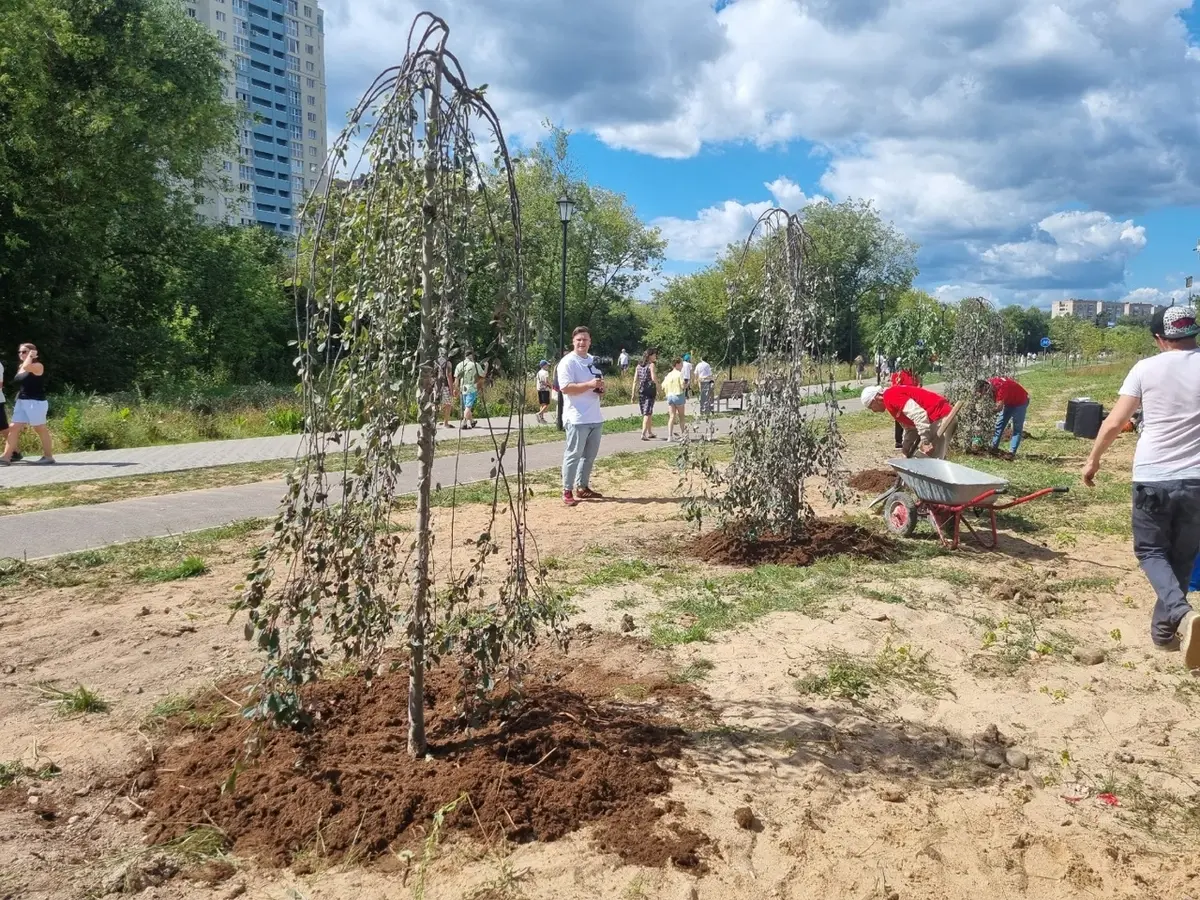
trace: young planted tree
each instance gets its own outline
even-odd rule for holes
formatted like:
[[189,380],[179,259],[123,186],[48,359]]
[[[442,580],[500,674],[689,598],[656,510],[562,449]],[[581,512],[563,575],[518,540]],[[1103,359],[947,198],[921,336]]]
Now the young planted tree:
[[947,396],[953,402],[963,402],[957,425],[957,441],[966,449],[975,449],[989,444],[994,426],[994,402],[975,393],[977,380],[1000,376],[1011,376],[1015,370],[1011,341],[1002,316],[987,299],[978,297],[961,300],[955,319],[955,329],[946,358],[945,377]]
[[814,514],[806,496],[806,481],[816,475],[826,476],[826,491],[836,502],[844,499],[845,474],[840,467],[844,444],[837,427],[837,406],[832,345],[834,323],[828,277],[821,274],[810,260],[812,242],[798,217],[776,208],[761,215],[745,245],[761,252],[762,271],[735,273],[729,280],[730,309],[753,309],[753,331],[758,333],[757,378],[753,402],[732,430],[733,459],[722,472],[699,449],[685,448],[684,464],[698,467],[708,483],[691,510],[697,518],[703,505],[714,507],[719,525],[752,542],[765,534],[798,540]]
[[[362,99],[332,152],[326,175],[331,187],[306,210],[307,234],[296,276],[309,311],[300,328],[297,360],[306,414],[306,445],[270,543],[251,575],[240,605],[250,612],[246,632],[267,657],[256,703],[248,712],[294,726],[307,721],[298,688],[317,678],[326,661],[361,661],[361,671],[373,672],[394,633],[405,633],[410,686],[408,752],[426,753],[423,682],[427,667],[450,652],[461,662],[466,698],[490,687],[495,673],[532,642],[540,622],[556,623],[553,607],[539,594],[526,564],[526,480],[523,429],[525,385],[515,379],[508,401],[517,417],[515,429],[497,437],[490,523],[474,538],[470,562],[438,572],[435,566],[432,503],[439,364],[451,351],[453,325],[463,319],[468,304],[489,303],[496,347],[475,349],[525,361],[528,323],[521,259],[521,223],[512,167],[499,122],[480,90],[472,89],[447,45],[448,27],[442,19],[424,12],[415,19],[404,62],[380,75]],[[416,505],[413,538],[397,535],[392,516],[403,486],[404,428],[416,419]],[[501,553],[500,518],[506,512],[508,525],[507,558],[490,596],[482,585],[485,563]],[[346,180],[332,182],[354,139],[365,131],[361,154]],[[483,160],[476,140],[490,134],[492,146]],[[348,451],[329,436],[348,438]]]

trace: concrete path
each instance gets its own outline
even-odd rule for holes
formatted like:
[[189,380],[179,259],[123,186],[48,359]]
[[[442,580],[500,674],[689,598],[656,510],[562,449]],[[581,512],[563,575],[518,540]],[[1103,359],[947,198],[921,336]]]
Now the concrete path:
[[[56,466],[36,466],[20,462],[6,468],[0,467],[0,489],[45,484],[76,482],[189,470],[245,463],[296,458],[302,447],[302,435],[284,435],[282,436],[190,443],[126,449],[58,454]],[[502,433],[517,423],[506,418],[480,419],[478,427],[463,434],[472,438],[487,436],[489,428]],[[636,405],[605,406],[602,410],[605,420],[635,416],[640,413]],[[527,415],[524,422],[526,430],[554,427],[537,425],[534,415]],[[458,435],[458,429],[439,429],[439,435]],[[666,401],[659,401],[655,412],[666,412]],[[840,383],[839,387],[847,385],[866,385],[867,381]],[[696,404],[694,399],[691,405],[694,411]]]
[[[281,480],[252,484],[186,492],[99,504],[62,508],[0,517],[0,557],[35,559],[152,537],[175,535],[219,526],[251,518],[275,516],[285,491]],[[445,489],[455,483],[463,485],[490,479],[495,460],[491,452],[436,458],[433,481]],[[672,446],[662,441],[643,442],[637,432],[603,436],[601,457],[650,451]],[[529,472],[561,467],[563,442],[551,442],[527,446],[526,463]],[[400,477],[400,491],[416,490],[416,463],[407,466]],[[712,421],[717,435],[727,434],[737,418],[720,418]],[[859,400],[845,400],[839,405],[844,413],[861,412]],[[604,491],[603,478],[596,478],[596,489]]]

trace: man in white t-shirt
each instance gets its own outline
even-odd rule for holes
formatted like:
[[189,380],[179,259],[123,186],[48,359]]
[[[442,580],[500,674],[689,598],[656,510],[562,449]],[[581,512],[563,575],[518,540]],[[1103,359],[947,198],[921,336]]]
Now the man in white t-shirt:
[[711,366],[705,359],[703,353],[698,353],[699,362],[695,366],[694,376],[700,387],[700,411],[701,415],[713,413],[713,399],[715,382]]
[[483,385],[485,373],[484,367],[476,362],[474,351],[468,350],[463,361],[456,366],[453,374],[460,391],[462,414],[461,428],[468,429],[476,427],[476,422],[474,418],[474,407],[477,403],[479,392]]
[[1133,468],[1132,526],[1135,556],[1157,595],[1151,623],[1151,638],[1159,649],[1181,649],[1187,668],[1200,669],[1200,616],[1187,601],[1188,584],[1200,544],[1200,351],[1196,346],[1200,329],[1194,308],[1178,306],[1156,311],[1150,326],[1161,353],[1136,363],[1125,379],[1114,407],[1102,425],[1083,470],[1083,482],[1092,487],[1103,455],[1141,406],[1144,426],[1136,447]]
[[589,352],[591,339],[589,329],[581,326],[574,329],[572,337],[573,351],[566,354],[558,364],[556,372],[559,390],[564,402],[563,419],[566,435],[566,444],[562,470],[563,498],[566,505],[573,508],[580,500],[600,499],[601,495],[589,487],[590,476],[600,445],[603,422],[601,400],[605,387],[603,377]]
[[618,358],[618,364],[621,374],[624,375],[627,371],[630,365],[630,357],[624,348],[622,348]]

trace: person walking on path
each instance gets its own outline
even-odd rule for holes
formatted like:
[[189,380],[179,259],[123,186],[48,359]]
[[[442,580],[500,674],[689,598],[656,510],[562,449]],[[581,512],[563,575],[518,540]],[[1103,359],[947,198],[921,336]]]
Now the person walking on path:
[[[890,375],[890,386],[910,386],[921,387],[921,379],[909,369],[901,369]],[[904,432],[903,426],[898,420],[895,424],[894,435],[895,449],[902,449]]]
[[536,419],[539,424],[548,424],[544,418],[551,400],[549,361],[544,359],[539,362],[539,368],[536,374],[536,387],[539,409]]
[[574,328],[572,336],[573,352],[566,354],[557,366],[557,379],[564,402],[563,418],[566,434],[566,441],[562,471],[563,497],[565,505],[573,507],[581,500],[601,499],[602,495],[590,488],[590,475],[600,447],[603,424],[601,405],[605,386],[603,377],[589,352],[591,341],[590,332],[585,326]]
[[643,441],[655,440],[656,436],[653,432],[653,422],[654,406],[657,395],[657,380],[655,368],[658,352],[654,349],[647,349],[644,353],[641,361],[636,368],[631,402],[636,402],[643,417],[643,421],[641,437]]
[[678,423],[681,442],[685,435],[685,425],[684,416],[686,401],[686,383],[683,377],[684,360],[680,358],[674,358],[672,368],[664,378],[662,386],[668,403],[669,412],[668,417],[668,442],[672,440],[675,424]]
[[855,368],[858,380],[864,380],[865,376],[865,371],[866,365],[865,360],[861,354],[858,354],[853,361]]
[[693,367],[691,361],[691,357],[690,353],[684,353],[681,362],[682,366],[681,373],[685,397],[690,394],[690,386],[692,378]]
[[707,415],[713,412],[713,404],[715,381],[711,365],[706,361],[703,354],[698,354],[699,360],[695,369],[695,378],[699,382],[700,394],[700,415]]
[[1152,643],[1162,650],[1181,650],[1186,668],[1200,669],[1200,615],[1186,598],[1200,540],[1200,351],[1196,345],[1200,329],[1194,308],[1177,306],[1155,312],[1150,328],[1161,353],[1133,365],[1119,391],[1119,398],[1101,426],[1082,472],[1084,484],[1093,488],[1104,455],[1140,406],[1143,412],[1143,430],[1137,441],[1132,472],[1132,522],[1134,554],[1157,596],[1150,625]]
[[478,394],[483,385],[485,373],[483,367],[475,361],[475,353],[468,350],[465,357],[454,370],[454,378],[459,388],[462,407],[462,415],[461,428],[467,429],[476,427],[473,411],[478,399]]
[[993,453],[999,452],[999,446],[1005,429],[1011,421],[1012,433],[1007,459],[1014,459],[1021,442],[1029,400],[1028,392],[1015,380],[1005,377],[994,377],[976,382],[976,391],[979,396],[991,398],[998,408],[995,423],[995,427],[991,449]]
[[618,364],[621,375],[624,376],[627,372],[630,365],[630,357],[626,350],[622,347],[618,359]]
[[874,412],[887,412],[903,427],[902,451],[906,457],[912,457],[918,449],[927,457],[944,459],[947,455],[952,429],[939,436],[938,425],[951,414],[953,407],[945,397],[918,386],[897,385],[883,389],[878,386],[869,386],[862,391],[861,400],[863,407]]
[[434,388],[434,395],[435,403],[440,407],[443,427],[449,428],[455,386],[452,368],[448,356],[440,356],[436,368]]
[[43,454],[34,464],[54,464],[51,435],[47,425],[48,405],[45,390],[45,368],[38,358],[37,348],[31,342],[20,345],[18,352],[21,364],[13,380],[19,386],[11,424],[7,432],[4,451],[0,458],[0,465],[8,466],[16,453],[21,433],[26,426],[31,427],[39,437]]

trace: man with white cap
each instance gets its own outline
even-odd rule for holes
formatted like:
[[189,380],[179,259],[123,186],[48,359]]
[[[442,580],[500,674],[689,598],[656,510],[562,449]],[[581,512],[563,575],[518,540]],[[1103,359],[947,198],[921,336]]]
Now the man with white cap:
[[947,453],[951,436],[949,432],[939,435],[939,423],[952,414],[954,408],[945,397],[919,386],[898,384],[890,387],[870,386],[862,390],[861,399],[863,407],[874,412],[888,412],[903,429],[902,450],[906,457],[911,457],[919,449],[927,457],[944,459]]
[[1144,425],[1136,446],[1132,475],[1132,522],[1134,553],[1158,597],[1151,618],[1151,640],[1159,649],[1182,651],[1184,664],[1190,669],[1200,668],[1200,616],[1187,600],[1190,578],[1200,543],[1200,353],[1196,344],[1200,328],[1194,308],[1178,306],[1156,310],[1150,328],[1161,353],[1134,364],[1120,389],[1118,399],[1100,429],[1082,473],[1084,483],[1093,488],[1103,455],[1141,406]]

